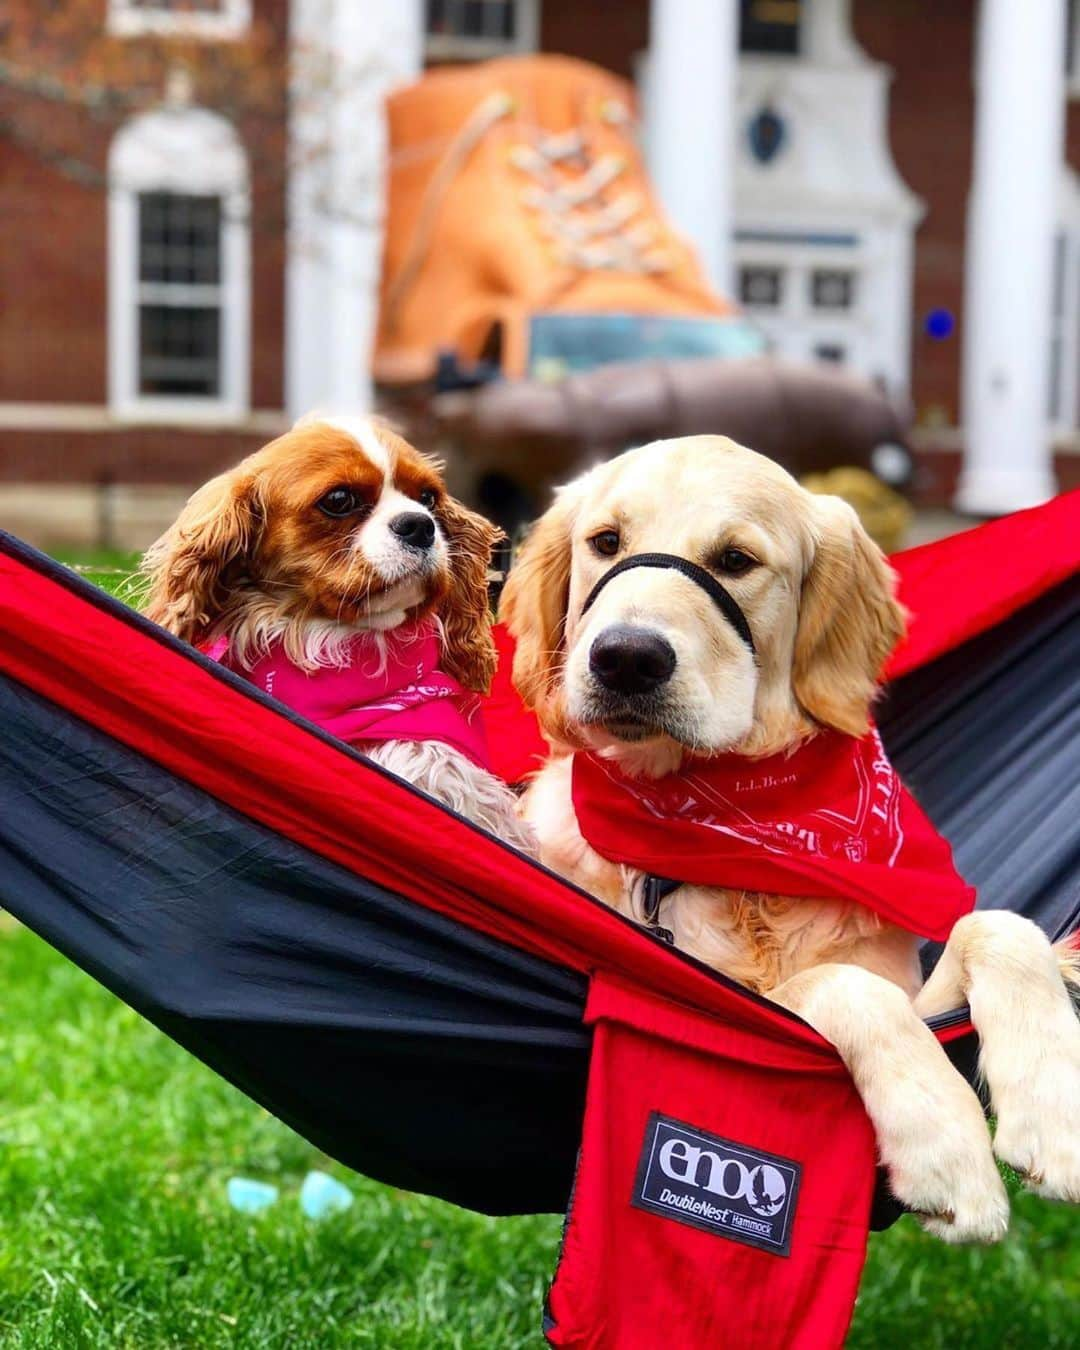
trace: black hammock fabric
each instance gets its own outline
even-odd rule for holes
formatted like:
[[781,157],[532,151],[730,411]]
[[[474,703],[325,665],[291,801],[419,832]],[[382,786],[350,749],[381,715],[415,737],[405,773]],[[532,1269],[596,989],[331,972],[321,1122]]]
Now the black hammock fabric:
[[[656,941],[402,785],[39,554],[0,536],[0,600],[0,711],[0,904],[188,1049],[333,1157],[371,1176],[494,1214],[564,1210],[579,1140],[591,1040],[582,1018],[588,982],[582,962],[544,958],[501,933],[515,922],[515,896],[503,894],[511,874],[523,890],[535,879],[625,954],[668,978],[734,990],[744,1003],[764,1003]],[[954,843],[961,871],[980,888],[980,904],[1021,909],[1056,938],[1080,918],[1080,587],[1074,577],[890,687],[880,721],[890,753],[933,820]],[[112,645],[128,647],[145,664],[180,659],[218,696],[273,718],[283,738],[300,729],[316,757],[330,745],[347,767],[417,813],[417,832],[402,838],[393,866],[367,876],[263,824],[115,734],[117,688],[79,690]],[[438,876],[459,865],[454,849],[474,860],[478,889],[486,875],[501,907],[497,936],[445,913]],[[945,1042],[950,1055],[970,1074],[976,1045],[970,1031]],[[64,673],[50,684],[25,652],[51,649]],[[18,587],[34,590],[37,616],[31,643]],[[933,1025],[967,1024],[962,1009]],[[572,938],[554,931],[551,949]]]

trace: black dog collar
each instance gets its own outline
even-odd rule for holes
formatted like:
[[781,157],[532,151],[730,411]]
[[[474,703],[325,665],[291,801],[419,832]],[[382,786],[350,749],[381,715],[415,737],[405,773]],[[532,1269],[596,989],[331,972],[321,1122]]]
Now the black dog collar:
[[609,569],[594,585],[583,605],[582,614],[588,611],[599,593],[613,578],[633,568],[644,567],[667,569],[679,572],[706,592],[721,611],[754,657],[756,650],[750,626],[740,606],[718,580],[704,568],[680,556],[663,553],[645,553],[629,556]]

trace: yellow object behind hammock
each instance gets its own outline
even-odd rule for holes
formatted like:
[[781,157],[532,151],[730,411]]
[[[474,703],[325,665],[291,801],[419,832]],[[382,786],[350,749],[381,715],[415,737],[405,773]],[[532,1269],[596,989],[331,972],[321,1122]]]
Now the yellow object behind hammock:
[[913,511],[906,499],[865,469],[851,466],[841,466],[826,472],[806,475],[801,480],[803,486],[815,494],[839,496],[854,507],[865,529],[884,552],[890,553],[902,548],[913,518]]

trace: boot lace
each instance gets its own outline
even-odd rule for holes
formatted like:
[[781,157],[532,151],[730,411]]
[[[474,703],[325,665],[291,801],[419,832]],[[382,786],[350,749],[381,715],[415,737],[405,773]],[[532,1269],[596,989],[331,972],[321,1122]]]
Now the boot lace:
[[[608,201],[609,189],[626,169],[626,159],[610,154],[594,158],[582,131],[574,131],[560,135],[544,134],[514,147],[511,161],[534,181],[521,196],[525,205],[537,212],[541,230],[556,242],[558,261],[578,270],[606,270],[652,274],[666,271],[671,264],[663,251],[654,246],[658,231],[641,192],[625,191]],[[491,128],[515,110],[515,99],[505,91],[494,91],[479,103],[445,151],[424,194],[413,237],[399,271],[388,287],[386,298],[386,324],[392,330],[396,324],[401,305],[428,253],[439,207],[458,171]],[[613,125],[629,123],[629,114],[622,105],[610,101],[601,113]]]
[[[668,270],[669,261],[663,250],[656,247],[657,225],[649,216],[649,206],[642,193],[628,189],[612,196],[610,190],[627,168],[627,160],[616,154],[593,155],[583,131],[575,130],[561,134],[540,135],[533,142],[517,144],[511,152],[511,163],[533,181],[521,194],[522,203],[537,213],[539,229],[555,242],[560,263],[582,270],[606,270],[652,274]],[[629,119],[624,109],[605,110],[607,121],[623,121]]]

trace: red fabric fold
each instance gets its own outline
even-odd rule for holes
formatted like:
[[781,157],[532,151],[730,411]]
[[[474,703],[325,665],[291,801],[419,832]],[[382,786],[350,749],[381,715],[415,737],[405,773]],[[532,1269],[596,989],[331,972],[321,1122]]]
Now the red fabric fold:
[[824,731],[791,752],[751,761],[736,754],[689,760],[679,772],[657,780],[627,777],[608,761],[584,752],[573,757],[573,800],[578,823],[588,844],[609,860],[678,881],[786,896],[850,899],[921,936],[944,940],[957,919],[974,907],[976,893],[956,874],[950,847],[899,780],[875,728],[863,739]]
[[779,1009],[753,999],[646,935],[643,930],[448,812],[443,807],[333,743],[323,742],[304,724],[232,686],[219,668],[202,664],[170,641],[163,641],[0,550],[0,671],[263,825],[413,901],[516,947],[580,971],[617,968],[673,997],[710,1010],[734,1023],[767,1021],[777,1033],[807,1044],[824,1064],[843,1071],[837,1054],[810,1027]]
[[604,975],[593,980],[585,1018],[595,1029],[582,1147],[558,1268],[549,1294],[546,1333],[550,1344],[582,1350],[629,1350],[736,1345],[742,1350],[830,1350],[844,1342],[865,1257],[875,1162],[873,1129],[848,1077],[825,1078],[797,1047],[760,1029],[736,1031],[721,1021],[671,1004],[647,989]]
[[548,757],[548,746],[541,732],[535,715],[524,706],[512,683],[514,641],[503,625],[495,625],[494,636],[499,659],[490,692],[483,702],[483,716],[490,748],[493,771],[509,783],[521,782],[540,768]]
[[889,560],[899,577],[899,597],[910,613],[909,634],[888,665],[886,677],[891,680],[920,667],[991,628],[1080,570],[1080,489],[1028,510],[1020,511],[966,531],[892,555]]

